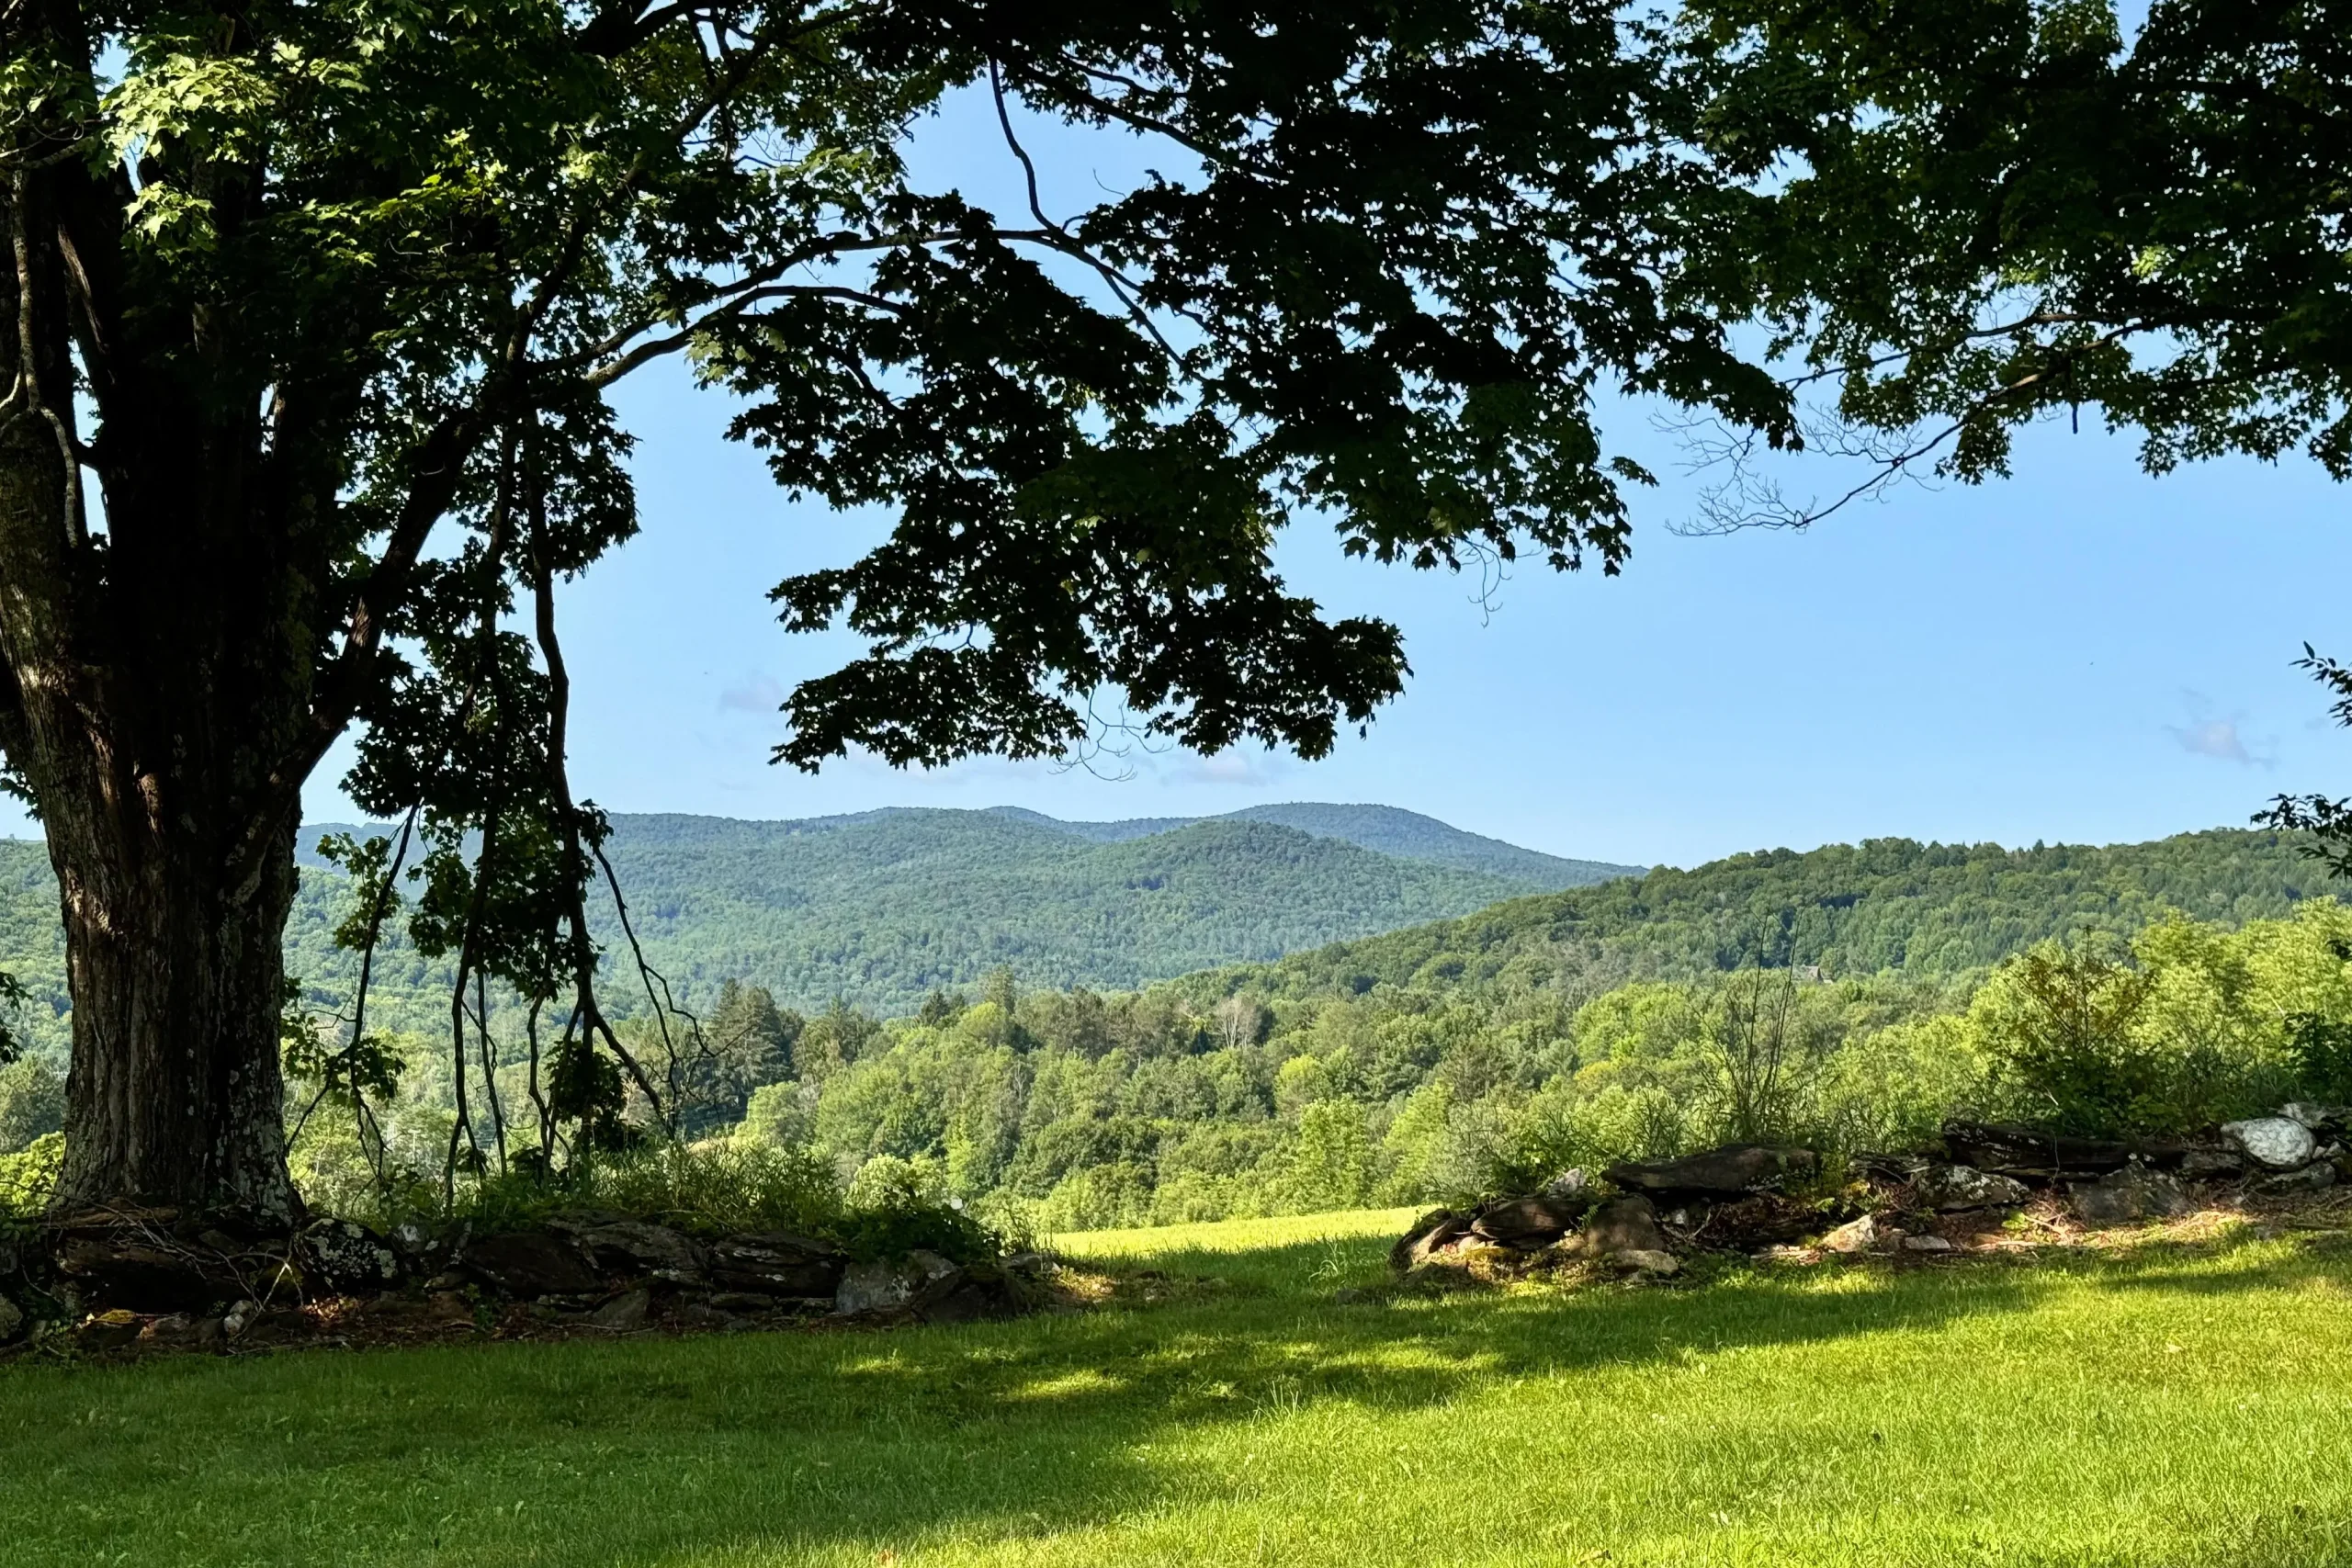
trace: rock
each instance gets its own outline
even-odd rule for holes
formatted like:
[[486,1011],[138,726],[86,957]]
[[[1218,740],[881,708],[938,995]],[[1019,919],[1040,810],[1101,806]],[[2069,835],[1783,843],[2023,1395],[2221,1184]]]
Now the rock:
[[541,1230],[505,1233],[473,1238],[466,1247],[462,1263],[476,1278],[508,1297],[526,1300],[547,1295],[574,1295],[598,1292],[602,1283],[578,1251],[568,1241]]
[[1820,1250],[1828,1253],[1866,1253],[1879,1243],[1879,1224],[1866,1213],[1860,1220],[1849,1220],[1820,1239]]
[[2076,1215],[2086,1224],[2096,1225],[2118,1224],[2153,1217],[2172,1217],[2188,1212],[2191,1205],[2177,1179],[2166,1173],[2152,1172],[2134,1163],[2095,1181],[2075,1183],[2070,1192]]
[[1953,1244],[1943,1236],[1932,1234],[1922,1234],[1904,1236],[1902,1243],[1903,1249],[1919,1253],[1943,1253],[1954,1250]]
[[774,1308],[777,1299],[772,1294],[750,1292],[722,1292],[714,1293],[709,1299],[710,1305],[720,1310],[732,1313],[765,1312]]
[[1538,1195],[1544,1198],[1573,1202],[1586,1199],[1591,1184],[1587,1173],[1580,1168],[1569,1168],[1552,1178],[1539,1189]]
[[1670,1253],[1657,1249],[1632,1248],[1616,1251],[1610,1256],[1611,1262],[1641,1273],[1662,1276],[1675,1274],[1680,1267],[1679,1260]]
[[1029,1279],[1005,1269],[1001,1264],[983,1261],[958,1268],[949,1264],[947,1272],[933,1275],[913,1292],[907,1305],[924,1322],[947,1323],[1012,1317],[1031,1309],[1041,1299],[1039,1290]]
[[1818,1157],[1812,1150],[1756,1145],[1731,1145],[1676,1161],[1619,1164],[1603,1173],[1616,1186],[1653,1194],[1704,1194],[1734,1196],[1770,1190],[1791,1177],[1809,1176],[1818,1168]]
[[1635,1194],[1613,1200],[1596,1208],[1581,1231],[1560,1243],[1562,1252],[1601,1260],[1628,1252],[1667,1252],[1668,1242],[1657,1222],[1655,1207],[1647,1198]]
[[835,1296],[835,1313],[846,1315],[903,1307],[924,1279],[901,1262],[877,1261],[850,1264],[844,1269]]
[[2285,1115],[2253,1119],[2225,1123],[2220,1131],[2227,1141],[2260,1167],[2272,1170],[2300,1170],[2311,1162],[2317,1144],[2310,1128]]
[[679,1309],[678,1315],[681,1322],[691,1327],[705,1329],[726,1329],[738,1326],[740,1320],[726,1313],[701,1303],[689,1303]]
[[729,1236],[715,1244],[709,1250],[709,1269],[713,1280],[723,1288],[781,1296],[808,1297],[834,1295],[841,1287],[847,1261],[839,1250],[823,1242],[779,1232]]
[[1943,1142],[1951,1163],[2039,1181],[2094,1176],[2122,1168],[2135,1159],[2162,1163],[2177,1159],[2188,1146],[2181,1143],[2163,1141],[2131,1143],[2056,1135],[2021,1128],[1954,1121],[1943,1124]]
[[240,1337],[261,1314],[259,1303],[250,1300],[241,1300],[232,1304],[221,1319],[223,1336],[230,1338]]
[[1761,1249],[1755,1256],[1761,1260],[1777,1263],[1804,1265],[1815,1264],[1820,1261],[1820,1252],[1817,1248],[1782,1245],[1775,1245]]
[[321,1282],[337,1291],[356,1294],[375,1293],[398,1283],[403,1273],[400,1258],[387,1241],[361,1224],[346,1220],[325,1220],[311,1226],[301,1235],[300,1254],[309,1272]]
[[639,1287],[616,1296],[599,1306],[589,1315],[588,1321],[596,1327],[617,1333],[634,1332],[645,1327],[650,1306],[650,1292]]
[[1046,1254],[1033,1251],[1010,1255],[1001,1260],[1001,1266],[1009,1272],[1025,1277],[1040,1279],[1051,1271],[1052,1260]]
[[1713,1206],[1696,1237],[1713,1246],[1732,1246],[1746,1250],[1767,1245],[1794,1242],[1816,1229],[1821,1216],[1812,1204],[1780,1194],[1767,1192]]
[[2316,1134],[2344,1128],[2348,1114],[2346,1109],[2302,1101],[2292,1101],[2281,1107],[2278,1115],[2298,1122]]
[[24,1313],[7,1296],[0,1295],[0,1344],[9,1343],[16,1339],[24,1329],[26,1320]]
[[143,1325],[139,1314],[118,1307],[97,1314],[82,1325],[76,1333],[77,1341],[84,1349],[96,1351],[114,1349],[127,1346],[138,1339]]
[[1424,1215],[1392,1248],[1389,1258],[1390,1268],[1401,1273],[1429,1263],[1433,1256],[1469,1230],[1471,1216],[1446,1209],[1440,1209]]
[[690,1238],[673,1229],[640,1221],[620,1220],[580,1230],[577,1236],[601,1269],[620,1275],[646,1274],[676,1283],[693,1284],[702,1278],[707,1261],[702,1248]]
[[2294,1171],[2270,1175],[2256,1183],[2256,1190],[2266,1193],[2283,1194],[2326,1190],[2335,1184],[2337,1174],[2334,1164],[2320,1159]]
[[2018,1205],[2028,1201],[2031,1190],[2016,1179],[1959,1164],[1929,1167],[1911,1185],[1917,1201],[1940,1212],[1952,1212]]
[[1879,1243],[1878,1226],[1872,1216],[1865,1215],[1858,1219],[1835,1228],[1822,1237],[1820,1247],[1824,1250],[1843,1255],[1855,1255],[1868,1252]]
[[2177,1169],[2182,1179],[2194,1180],[2236,1177],[2245,1170],[2245,1159],[2234,1150],[2224,1148],[2193,1148],[2183,1156]]
[[1470,1226],[1473,1234],[1488,1242],[1523,1251],[1535,1251],[1552,1244],[1574,1226],[1582,1206],[1538,1195],[1499,1202],[1483,1209]]
[[146,1232],[126,1228],[118,1232],[77,1236],[65,1242],[57,1252],[57,1265],[85,1305],[99,1309],[121,1308],[145,1312],[200,1310],[235,1292],[235,1280],[211,1259]]
[[175,1314],[159,1317],[145,1325],[139,1337],[143,1341],[167,1347],[194,1342],[196,1322],[187,1314]]

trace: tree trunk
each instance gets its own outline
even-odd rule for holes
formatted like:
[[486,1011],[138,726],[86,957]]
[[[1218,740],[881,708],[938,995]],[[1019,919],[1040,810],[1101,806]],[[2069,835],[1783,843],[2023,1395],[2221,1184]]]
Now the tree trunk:
[[103,535],[91,527],[79,474],[93,460],[74,433],[75,381],[63,323],[69,314],[55,208],[40,185],[19,175],[0,212],[0,235],[15,264],[0,274],[0,321],[19,328],[0,366],[0,389],[17,389],[0,411],[0,751],[40,816],[60,885],[74,1020],[63,1173],[53,1202],[60,1210],[125,1201],[238,1213],[277,1224],[299,1217],[284,1156],[279,1039],[282,929],[294,894],[292,795],[277,783],[284,759],[304,755],[320,613],[281,515],[288,501],[255,482],[257,393],[146,374],[138,362],[107,383]]
[[49,835],[66,927],[74,1053],[69,1078],[66,1163],[55,1201],[60,1211],[122,1201],[237,1213],[274,1224],[290,1223],[298,1213],[285,1162],[279,1058],[283,928],[296,886],[291,828],[276,836],[258,872],[239,887],[221,886],[218,858],[146,835],[108,832],[101,824],[60,822],[52,813]]

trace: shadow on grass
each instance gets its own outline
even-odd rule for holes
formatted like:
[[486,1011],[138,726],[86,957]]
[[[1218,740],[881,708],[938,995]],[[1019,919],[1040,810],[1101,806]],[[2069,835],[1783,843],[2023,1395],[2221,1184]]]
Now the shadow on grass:
[[112,1370],[21,1369],[0,1376],[0,1522],[12,1562],[313,1562],[324,1531],[346,1562],[700,1562],[743,1552],[873,1551],[945,1533],[1028,1537],[1082,1528],[1201,1483],[1149,1458],[1148,1448],[1331,1402],[1387,1411],[1424,1410],[1521,1374],[1638,1368],[1699,1352],[1813,1344],[2024,1310],[2055,1288],[2228,1292],[2344,1279],[2347,1256],[2342,1237],[2240,1257],[2251,1238],[2228,1235],[2103,1258],[2083,1256],[1919,1269],[1740,1270],[1690,1287],[1602,1287],[1572,1293],[1472,1292],[1382,1305],[1333,1305],[1329,1280],[1376,1270],[1385,1241],[1314,1242],[1244,1254],[1194,1253],[1125,1259],[1121,1268],[1212,1277],[1223,1288],[1162,1306],[897,1333],[761,1335],[162,1362]]

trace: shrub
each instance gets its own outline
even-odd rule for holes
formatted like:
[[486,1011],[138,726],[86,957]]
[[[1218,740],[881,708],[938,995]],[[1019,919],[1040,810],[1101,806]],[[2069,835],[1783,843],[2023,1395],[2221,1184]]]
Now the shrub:
[[65,1144],[62,1134],[53,1132],[40,1135],[21,1152],[0,1156],[0,1219],[32,1219],[45,1209],[62,1169]]
[[917,1248],[931,1250],[959,1263],[994,1257],[1003,1249],[1004,1239],[965,1206],[963,1200],[946,1195],[944,1172],[935,1159],[910,1160],[883,1154],[866,1161],[853,1181],[832,1232],[854,1256],[864,1258],[898,1256]]

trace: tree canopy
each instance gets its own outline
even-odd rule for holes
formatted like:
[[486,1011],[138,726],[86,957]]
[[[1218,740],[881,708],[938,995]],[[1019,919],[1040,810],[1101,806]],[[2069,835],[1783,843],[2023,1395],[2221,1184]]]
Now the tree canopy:
[[[2128,38],[2104,4],[1703,0],[1655,18],[1595,0],[1340,0],[1340,4],[669,0],[295,0],[162,6],[27,0],[0,13],[0,166],[6,177],[0,317],[15,323],[0,437],[0,753],[47,828],[74,963],[75,1052],[62,1201],[139,1195],[285,1212],[277,1010],[300,786],[341,737],[357,732],[352,798],[401,831],[341,851],[363,894],[344,936],[364,953],[391,920],[454,971],[448,1023],[464,1152],[468,1041],[487,1065],[485,981],[549,1011],[560,1106],[583,1129],[655,1088],[604,1019],[584,902],[606,828],[564,770],[569,697],[555,592],[639,526],[614,386],[665,357],[732,397],[729,434],[760,447],[784,493],[890,514],[882,545],[774,588],[786,627],[847,627],[865,651],[792,691],[780,761],[812,768],[855,747],[898,764],[1069,753],[1124,727],[1208,751],[1250,739],[1319,756],[1399,690],[1408,669],[1398,629],[1297,594],[1272,564],[1284,527],[1331,526],[1348,553],[1429,569],[1526,558],[1615,571],[1630,547],[1626,491],[1650,476],[1605,443],[1595,400],[1630,392],[1719,422],[1731,455],[1806,441],[1862,456],[1879,479],[1932,460],[1968,479],[2003,471],[2017,423],[2087,404],[2145,433],[2147,462],[2304,446],[2339,475],[2352,468],[2346,412],[2342,7],[2171,0]],[[1003,212],[912,178],[908,149],[949,99],[984,105],[1026,197]],[[1023,125],[1142,138],[1159,171],[1079,210],[1048,210]],[[1812,517],[1736,482],[1720,522]],[[1809,429],[1794,411],[1808,386],[1834,388],[1834,410]]]

